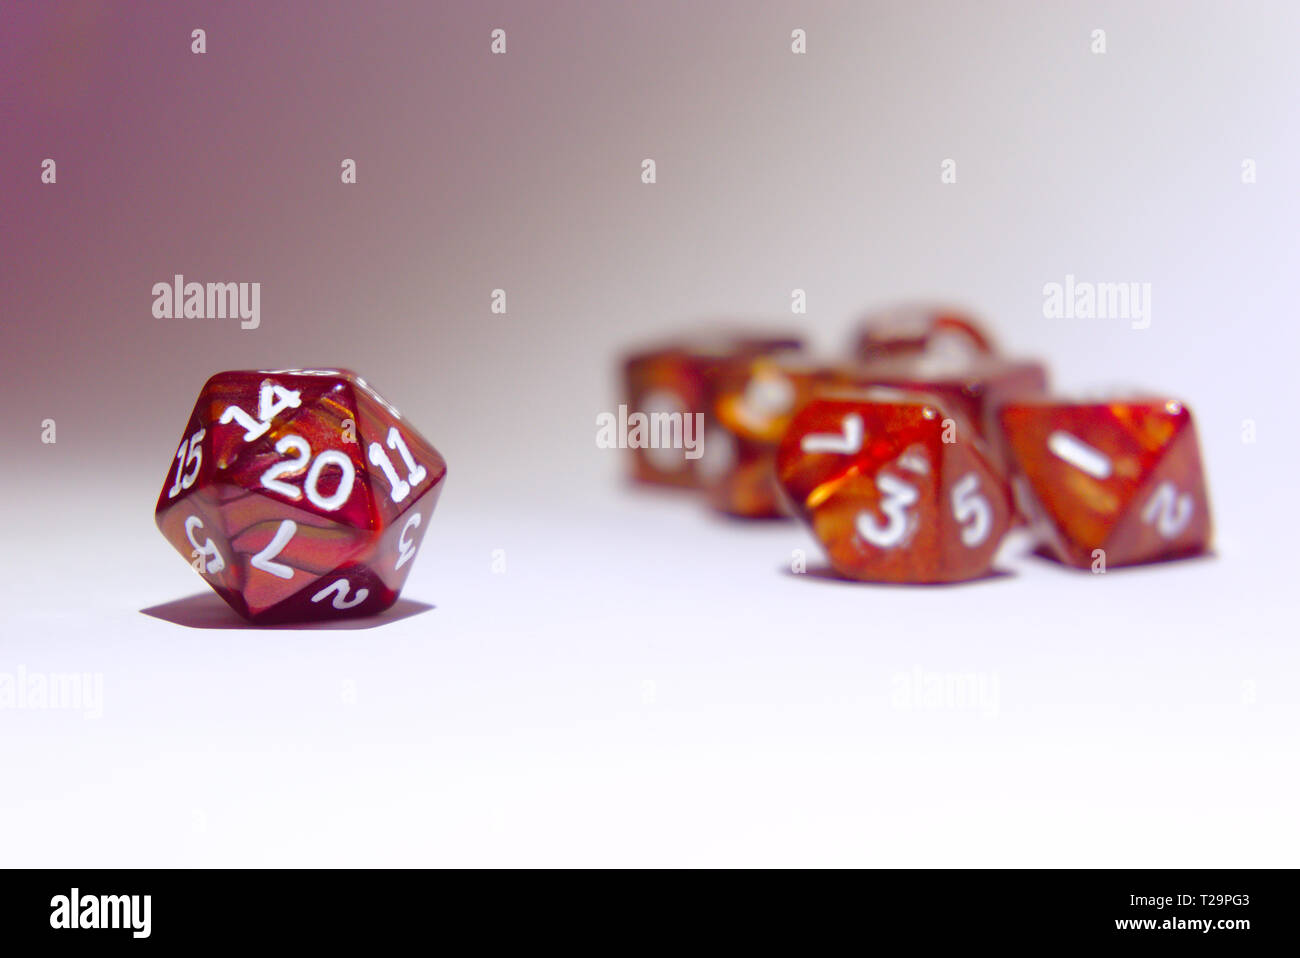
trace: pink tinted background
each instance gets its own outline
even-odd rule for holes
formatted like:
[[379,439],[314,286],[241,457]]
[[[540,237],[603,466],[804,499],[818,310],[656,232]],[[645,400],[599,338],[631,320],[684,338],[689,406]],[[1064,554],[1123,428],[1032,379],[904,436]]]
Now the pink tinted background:
[[[603,483],[620,465],[593,447],[594,415],[616,399],[610,372],[621,348],[709,315],[763,316],[788,326],[791,289],[806,289],[810,312],[797,320],[822,349],[840,349],[859,309],[913,295],[953,298],[984,312],[1012,349],[1046,356],[1066,385],[1127,382],[1182,394],[1192,403],[1219,458],[1240,458],[1239,420],[1271,423],[1297,339],[1291,308],[1298,197],[1287,167],[1296,139],[1295,11],[1285,5],[1065,5],[707,4],[278,4],[265,7],[85,3],[7,6],[4,40],[5,399],[5,441],[46,464],[112,447],[115,473],[155,481],[198,385],[216,368],[346,363],[390,394],[451,459],[462,491],[519,489],[500,459],[505,448],[536,463],[531,484]],[[1153,329],[1134,332],[1123,320],[1044,320],[1041,287],[1069,272],[1083,280],[1152,282]],[[150,287],[178,272],[193,280],[262,282],[262,325],[152,318]],[[1254,447],[1252,470],[1281,467],[1291,445]],[[32,448],[47,415],[60,425],[58,450]],[[1243,187],[1238,171],[1243,156],[1258,160],[1260,183]],[[508,28],[508,55],[489,54],[489,32]],[[1109,53],[1087,52],[1093,27],[1108,29]],[[659,184],[640,184],[641,158],[657,159]],[[939,162],[957,159],[958,184],[940,186]],[[59,184],[39,183],[41,159],[57,159]],[[789,53],[793,27],[808,30],[809,54]],[[489,312],[491,290],[507,290],[509,315]],[[357,185],[339,183],[342,158],[358,161]],[[190,54],[190,30],[207,30],[208,53]]]

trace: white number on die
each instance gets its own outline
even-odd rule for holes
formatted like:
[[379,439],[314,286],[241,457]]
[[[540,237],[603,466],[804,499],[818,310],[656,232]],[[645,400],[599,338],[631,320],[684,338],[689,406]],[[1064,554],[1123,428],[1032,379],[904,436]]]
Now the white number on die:
[[203,530],[203,521],[196,515],[191,515],[186,520],[184,525],[186,536],[192,546],[203,558],[203,568],[206,573],[213,574],[222,571],[225,565],[219,551],[211,538],[205,536],[205,542],[201,545],[196,538],[196,530]]
[[791,410],[797,397],[795,386],[785,375],[773,370],[762,370],[749,379],[743,393],[740,414],[751,423],[760,426],[769,418],[783,415]]
[[[313,462],[305,480],[304,489],[308,499],[312,504],[325,511],[334,511],[340,508],[350,496],[355,479],[355,468],[350,458],[345,454],[336,450],[326,450],[318,455]],[[340,470],[340,478],[334,494],[323,497],[319,491],[319,483],[322,471],[329,465],[333,465]]]
[[258,417],[265,422],[269,422],[286,409],[297,408],[301,405],[301,396],[299,391],[288,389],[265,380],[261,385],[259,395],[259,406]]
[[168,492],[168,498],[173,498],[183,490],[192,486],[198,476],[202,460],[202,452],[201,443],[205,436],[205,429],[201,428],[181,443],[176,456],[178,463],[175,482]]
[[[349,499],[355,480],[355,467],[347,455],[336,450],[325,450],[311,462],[311,447],[305,439],[295,433],[281,437],[274,449],[283,456],[291,451],[296,454],[295,458],[275,463],[264,472],[260,481],[264,487],[294,501],[299,500],[305,491],[308,500],[318,508],[327,511],[336,511]],[[323,471],[332,464],[341,472],[336,492],[324,497],[318,488]],[[307,469],[303,491],[279,478],[285,475],[297,475]]]
[[382,471],[390,487],[390,497],[393,503],[400,503],[409,495],[412,487],[420,484],[427,477],[427,469],[415,461],[406,443],[396,427],[390,427],[387,437],[388,448],[398,452],[408,472],[407,480],[400,478],[390,458],[378,442],[372,442],[367,449],[370,462]]
[[1103,480],[1109,478],[1112,472],[1112,463],[1104,453],[1067,432],[1056,430],[1048,436],[1048,446],[1050,451],[1059,458],[1094,478]]
[[876,478],[877,488],[883,497],[880,508],[887,521],[882,525],[875,515],[867,511],[860,512],[856,517],[855,526],[858,533],[864,540],[882,549],[892,548],[903,541],[909,526],[908,508],[918,502],[919,494],[915,487],[888,474],[882,474]]
[[350,585],[348,580],[344,578],[335,581],[312,596],[311,602],[318,603],[333,593],[332,607],[339,610],[349,609],[358,605],[368,597],[368,589],[362,587],[348,600]]
[[858,413],[852,413],[843,418],[841,434],[825,433],[806,433],[801,439],[801,450],[805,453],[830,453],[848,455],[857,453],[862,447],[864,436],[864,426],[862,418]]
[[1163,538],[1172,539],[1181,533],[1191,520],[1194,509],[1194,501],[1190,493],[1180,493],[1171,481],[1161,481],[1143,509],[1142,518],[1145,523],[1154,525]]
[[970,472],[957,481],[953,487],[950,495],[952,512],[958,523],[962,523],[961,537],[964,545],[973,548],[982,543],[988,536],[992,526],[992,510],[988,499],[979,492],[980,486],[978,474]]
[[287,580],[292,578],[294,573],[293,567],[272,560],[288,545],[297,529],[296,523],[292,520],[283,520],[272,538],[265,547],[250,559],[250,566]]
[[297,454],[296,458],[275,463],[264,472],[260,481],[264,487],[295,501],[301,498],[302,494],[298,488],[278,479],[283,475],[297,475],[305,470],[310,459],[311,451],[309,443],[298,435],[291,434],[282,437],[276,444],[275,450],[283,456],[292,450]]
[[290,390],[266,380],[260,386],[257,421],[238,405],[230,405],[223,412],[219,422],[224,425],[234,422],[245,429],[244,440],[248,442],[255,440],[267,432],[273,419],[286,409],[299,407],[301,403],[300,391]]
[[420,527],[423,517],[418,513],[414,513],[408,518],[401,531],[398,542],[399,554],[394,566],[394,571],[400,568],[414,557],[418,545],[408,538],[408,533]]

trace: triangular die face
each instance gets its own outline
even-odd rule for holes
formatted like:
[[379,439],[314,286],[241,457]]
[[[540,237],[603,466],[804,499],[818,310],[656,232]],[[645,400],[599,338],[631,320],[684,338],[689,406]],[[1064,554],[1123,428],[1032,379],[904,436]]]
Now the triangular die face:
[[1209,545],[1212,526],[1201,458],[1195,430],[1189,422],[1182,429],[1143,486],[1134,496],[1105,546],[1108,565],[1123,565],[1200,552]]
[[200,567],[195,571],[241,615],[247,615],[247,607],[240,594],[244,583],[243,569],[234,559],[214,490],[209,486],[195,489],[188,495],[156,513],[156,522],[161,533],[186,562],[193,566],[201,557]]
[[402,515],[389,526],[368,550],[357,557],[356,561],[372,571],[387,589],[397,592],[403,587],[424,545],[442,485],[424,486],[423,491],[411,493],[413,500]]
[[[208,402],[213,424],[213,483],[248,491],[285,507],[318,512],[324,519],[363,529],[375,528],[376,516],[358,441],[357,412],[348,380],[323,376],[242,373],[228,381],[219,377]],[[283,406],[269,421],[258,420],[258,413],[268,411],[260,395],[264,383],[296,391],[300,397],[298,406]],[[270,409],[274,409],[278,398],[272,394]]]
[[447,465],[435,448],[406,421],[394,407],[362,380],[351,383],[357,414],[358,455],[366,472],[381,527],[389,527],[431,489],[439,487],[445,475]]
[[1062,560],[1081,567],[1091,564],[1093,550],[1104,547],[1130,503],[1151,474],[1179,428],[1179,411],[1171,413],[1163,402],[1078,405],[1013,404],[1003,409],[1002,419],[1007,442],[1044,518],[1054,527],[1053,540]]
[[313,580],[274,606],[254,613],[250,617],[258,624],[305,621],[326,621],[376,615],[393,604],[397,598],[397,592],[387,587],[373,571],[361,563],[351,562],[343,565]]
[[228,560],[237,571],[238,581],[250,615],[257,615],[282,602],[316,579],[366,552],[376,540],[376,533],[336,520],[325,518],[315,512],[290,506],[254,492],[227,487],[223,489],[217,512],[228,547]]
[[1006,484],[1000,472],[992,466],[981,444],[976,441],[960,441],[944,446],[942,465],[943,472],[938,505],[942,541],[944,545],[942,573],[945,580],[956,581],[977,577],[988,569],[1011,522],[1011,505]]
[[872,417],[862,403],[831,400],[810,402],[793,420],[777,451],[776,468],[778,478],[786,494],[799,511],[814,507],[819,499],[817,492],[840,477],[853,466],[865,443],[867,419]]

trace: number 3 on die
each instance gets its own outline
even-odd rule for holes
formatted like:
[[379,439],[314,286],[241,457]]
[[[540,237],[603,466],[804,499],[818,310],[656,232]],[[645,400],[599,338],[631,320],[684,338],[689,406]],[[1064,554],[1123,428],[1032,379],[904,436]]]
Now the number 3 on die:
[[407,519],[399,535],[398,545],[399,555],[395,562],[394,571],[399,569],[413,558],[418,547],[418,543],[414,539],[412,535],[413,531],[421,526],[422,520],[421,513],[415,512]]

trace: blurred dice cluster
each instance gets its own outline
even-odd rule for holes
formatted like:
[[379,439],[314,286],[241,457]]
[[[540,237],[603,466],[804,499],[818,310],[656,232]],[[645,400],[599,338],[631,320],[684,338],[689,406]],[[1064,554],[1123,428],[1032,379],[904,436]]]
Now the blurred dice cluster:
[[770,335],[731,329],[636,350],[623,364],[628,453],[636,481],[691,491],[725,514],[747,519],[799,518],[807,525],[839,575],[865,581],[933,583],[986,577],[1000,561],[999,548],[1013,530],[1043,556],[1090,571],[1195,555],[1210,548],[1209,504],[1194,424],[1185,402],[1162,395],[1110,395],[1086,399],[1053,395],[1044,363],[1006,354],[977,319],[961,310],[909,305],[863,318],[846,356],[811,355],[800,334]]

